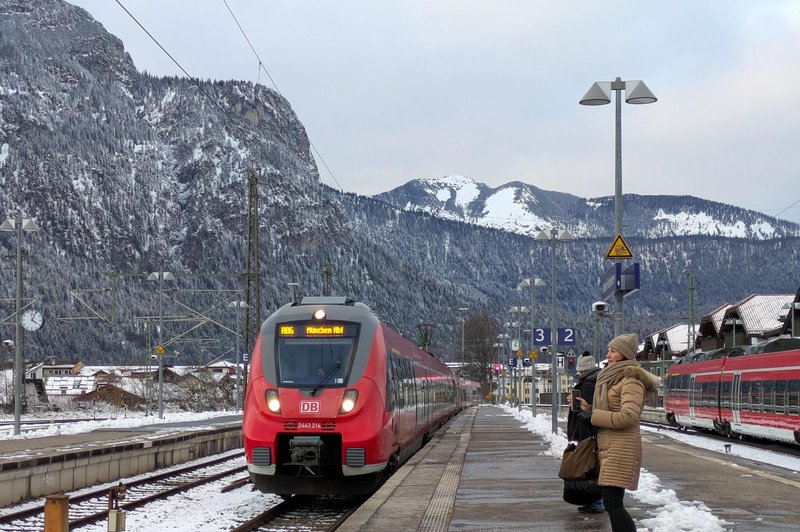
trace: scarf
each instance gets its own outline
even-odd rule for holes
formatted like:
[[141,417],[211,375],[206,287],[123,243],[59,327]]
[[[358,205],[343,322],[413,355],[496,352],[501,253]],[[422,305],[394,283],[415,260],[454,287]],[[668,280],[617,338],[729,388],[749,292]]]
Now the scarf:
[[639,366],[639,363],[634,360],[625,360],[616,363],[608,364],[597,376],[595,391],[593,399],[593,407],[603,410],[608,410],[608,389],[622,379],[624,370],[628,367],[633,366]]

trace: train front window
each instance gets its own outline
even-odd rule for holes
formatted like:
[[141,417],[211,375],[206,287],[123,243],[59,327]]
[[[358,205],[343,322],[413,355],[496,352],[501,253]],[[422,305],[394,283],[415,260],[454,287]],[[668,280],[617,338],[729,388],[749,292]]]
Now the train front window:
[[357,324],[327,325],[317,325],[311,322],[291,323],[279,325],[276,346],[278,379],[280,386],[291,387],[340,387],[346,385],[346,378],[355,347]]

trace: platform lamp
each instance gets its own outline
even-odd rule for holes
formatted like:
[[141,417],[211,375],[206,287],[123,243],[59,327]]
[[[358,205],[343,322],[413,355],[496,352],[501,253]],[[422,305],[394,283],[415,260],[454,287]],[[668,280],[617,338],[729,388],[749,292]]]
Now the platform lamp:
[[461,315],[461,364],[463,368],[465,361],[465,312],[469,310],[468,308],[464,307],[459,307],[458,309]]
[[552,397],[551,401],[552,405],[551,409],[552,421],[552,432],[557,435],[558,429],[558,421],[557,416],[560,405],[559,386],[557,375],[557,349],[558,345],[557,330],[557,300],[556,296],[557,276],[557,264],[556,247],[559,242],[564,243],[570,242],[575,240],[574,236],[567,230],[559,230],[555,228],[551,228],[550,232],[540,231],[535,238],[536,241],[543,242],[549,242],[551,246],[551,355],[551,377],[552,381],[551,390]]
[[147,278],[148,281],[158,281],[159,301],[159,316],[158,339],[158,346],[155,353],[158,357],[158,405],[159,419],[163,419],[163,372],[164,364],[163,360],[165,353],[163,341],[163,281],[175,281],[174,277],[170,272],[161,271],[151,273]]
[[249,307],[245,301],[237,300],[228,303],[228,308],[237,308],[237,331],[235,332],[236,342],[235,348],[236,350],[235,360],[236,368],[235,393],[235,407],[237,411],[241,408],[241,378],[240,363],[241,349],[240,344],[241,332],[243,328],[242,310]]
[[[581,105],[594,106],[609,104],[611,100],[610,91],[614,91],[616,95],[615,135],[615,237],[623,235],[622,177],[621,104],[621,92],[626,91],[625,101],[629,104],[648,104],[656,102],[657,98],[641,80],[625,81],[618,77],[613,81],[595,82],[579,102]],[[617,291],[615,295],[614,337],[623,333],[623,295],[621,291]],[[621,258],[614,261],[621,262]]]
[[[518,288],[519,289],[530,287],[531,291],[530,316],[531,328],[531,352],[534,348],[534,333],[535,329],[534,320],[534,304],[535,288],[545,287],[546,283],[541,279],[536,277],[534,278],[525,278],[519,283]],[[536,383],[536,359],[533,359],[531,364],[532,370],[531,393],[532,413],[533,417],[536,417],[537,390]]]
[[23,218],[22,213],[18,212],[15,218],[7,218],[0,225],[0,231],[16,233],[16,292],[15,315],[15,337],[14,346],[15,350],[14,365],[14,434],[19,436],[21,429],[21,410],[23,390],[23,344],[21,336],[22,284],[22,255],[21,244],[23,231],[30,232],[39,230],[34,218]]

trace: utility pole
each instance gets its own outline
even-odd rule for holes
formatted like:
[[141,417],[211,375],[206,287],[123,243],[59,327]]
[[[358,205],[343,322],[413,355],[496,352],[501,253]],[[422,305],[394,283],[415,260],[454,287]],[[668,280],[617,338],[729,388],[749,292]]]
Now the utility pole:
[[693,271],[688,271],[688,317],[687,340],[687,355],[694,354],[695,350],[695,344],[694,344],[696,336],[695,323],[695,289]]
[[[255,341],[261,327],[260,310],[260,278],[259,243],[259,233],[258,188],[259,176],[255,170],[251,170],[248,181],[249,186],[248,191],[247,236],[247,248],[245,282],[245,302],[246,316],[244,330],[244,351],[248,354],[252,353]],[[243,391],[246,395],[248,372],[248,361],[244,362],[244,387]]]
[[333,269],[330,264],[325,264],[322,268],[323,279],[323,283],[322,296],[332,296],[332,281]]

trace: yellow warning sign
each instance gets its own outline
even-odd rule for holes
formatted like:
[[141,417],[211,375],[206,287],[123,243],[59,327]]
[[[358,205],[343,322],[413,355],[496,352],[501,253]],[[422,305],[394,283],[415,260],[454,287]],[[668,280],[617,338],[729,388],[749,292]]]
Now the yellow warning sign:
[[610,247],[606,255],[606,259],[629,259],[633,258],[632,252],[622,236],[617,234],[616,238]]
[[533,359],[537,359],[538,357],[538,352],[532,349],[529,354],[529,358]]
[[164,346],[160,345],[156,347],[155,352],[158,355],[163,355],[165,352]]

